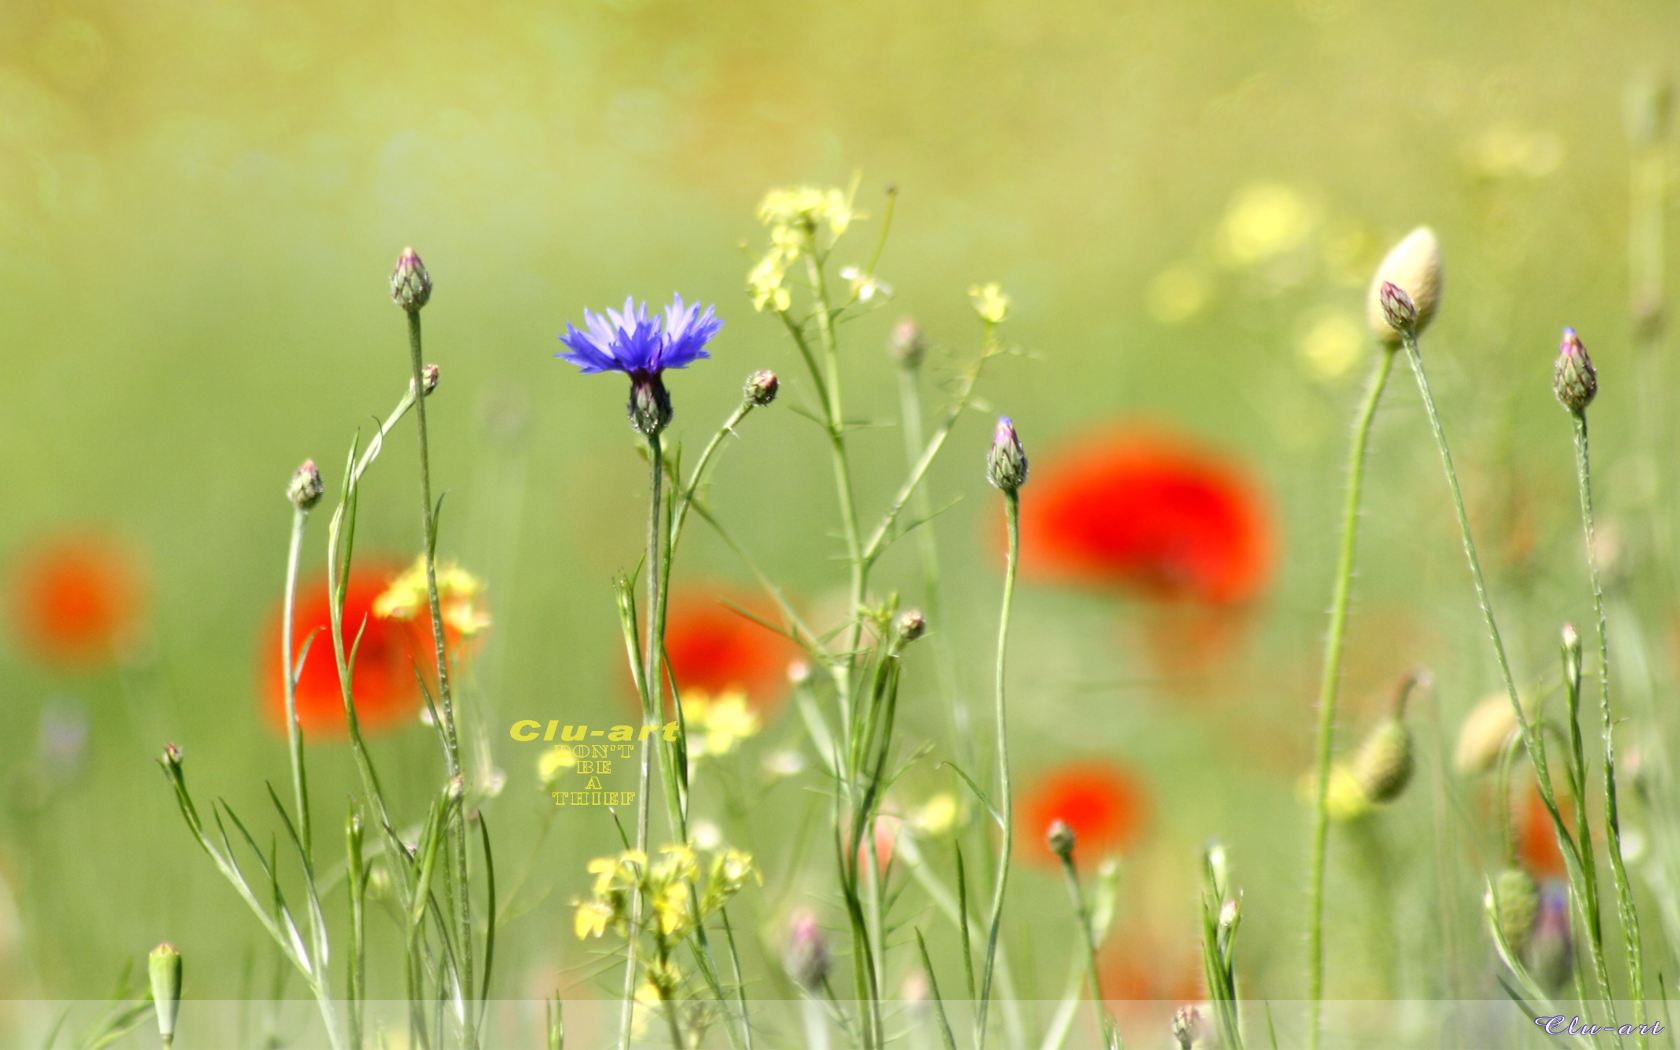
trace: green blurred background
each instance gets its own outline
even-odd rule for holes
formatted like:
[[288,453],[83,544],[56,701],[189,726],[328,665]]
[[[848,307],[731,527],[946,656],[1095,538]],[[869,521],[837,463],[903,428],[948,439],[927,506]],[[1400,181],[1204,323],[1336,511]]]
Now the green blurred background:
[[[714,301],[727,323],[709,361],[672,378],[677,436],[696,446],[734,404],[743,375],[766,366],[801,382],[780,325],[752,311],[742,281],[763,236],[752,211],[770,185],[862,181],[858,205],[879,219],[884,184],[900,189],[892,237],[879,269],[895,300],[845,331],[849,406],[885,426],[855,439],[863,505],[879,507],[903,471],[888,326],[909,312],[929,331],[940,376],[978,345],[966,287],[997,279],[1016,300],[1008,336],[1034,354],[1000,361],[980,390],[1046,462],[1094,425],[1148,418],[1232,455],[1262,484],[1278,527],[1278,567],[1232,655],[1180,682],[1145,655],[1146,612],[1125,597],[1028,586],[1017,609],[1017,767],[1026,772],[1090,752],[1119,756],[1149,777],[1150,832],[1128,870],[1125,920],[1189,959],[1196,849],[1210,833],[1227,837],[1247,896],[1246,961],[1271,996],[1299,995],[1306,816],[1293,795],[1306,759],[1346,429],[1366,358],[1363,287],[1386,245],[1421,221],[1441,234],[1448,284],[1427,352],[1524,669],[1548,668],[1558,621],[1584,618],[1566,424],[1548,389],[1558,329],[1575,325],[1600,364],[1602,495],[1610,517],[1651,499],[1653,465],[1626,452],[1638,422],[1629,319],[1627,84],[1673,61],[1680,9],[1661,3],[1179,2],[685,3],[669,0],[482,5],[12,1],[0,6],[0,333],[7,399],[0,421],[0,570],[56,534],[92,528],[126,542],[148,581],[144,642],[118,670],[69,674],[38,665],[9,633],[0,652],[1,769],[9,786],[0,850],[0,994],[101,996],[122,964],[168,936],[194,958],[189,995],[234,996],[259,933],[187,835],[152,759],[167,739],[185,747],[194,788],[255,814],[286,762],[252,695],[260,632],[280,594],[287,531],[286,478],[306,456],[333,466],[407,383],[404,327],[384,280],[404,244],[420,249],[437,285],[425,317],[428,355],[444,376],[431,408],[434,489],[448,489],[439,550],[487,577],[495,623],[472,684],[508,787],[487,810],[510,867],[525,859],[542,810],[534,757],[505,738],[511,718],[616,721],[626,706],[609,578],[639,557],[646,485],[615,379],[585,378],[552,357],[565,322],[630,295]],[[1441,733],[1495,683],[1416,392],[1399,376],[1378,426],[1348,671],[1346,736],[1366,725],[1393,677],[1418,664],[1435,670]],[[753,418],[719,469],[714,503],[770,571],[806,604],[821,604],[844,579],[820,431],[780,406]],[[961,425],[931,481],[936,504],[962,497],[940,524],[965,687],[984,700],[998,575],[981,462],[989,428],[979,415]],[[564,814],[538,858],[528,919],[508,934],[500,995],[534,997],[590,971],[565,907],[611,834],[598,815]],[[1439,796],[1389,814],[1402,936],[1420,962],[1395,982],[1353,977],[1331,993],[1456,994],[1436,982],[1444,906],[1475,936],[1475,872],[1441,905]],[[402,427],[366,485],[360,548],[409,558],[419,542],[411,430]],[[42,787],[41,711],[85,710],[90,730],[79,769]],[[381,739],[378,752],[415,799],[434,760],[426,730]],[[678,578],[751,584],[728,551],[696,524]],[[313,751],[317,797],[337,801],[351,786],[344,752],[328,744]],[[1059,994],[1064,928],[1033,929],[1046,999]],[[943,734],[928,667],[911,669],[928,702],[908,714],[912,737]],[[773,870],[757,920],[771,945],[791,886]],[[908,544],[876,576],[916,599]],[[1059,907],[1058,884],[1034,873],[1020,894]],[[1333,897],[1332,922],[1362,921],[1352,892]],[[1486,968],[1478,946],[1459,946],[1469,988]],[[1333,958],[1369,961],[1354,937],[1332,940]],[[305,565],[323,565],[324,519],[313,527]],[[1440,770],[1435,730],[1422,728],[1424,770]],[[760,750],[798,735],[787,718],[770,727]],[[847,243],[860,260],[878,229],[869,221]]]

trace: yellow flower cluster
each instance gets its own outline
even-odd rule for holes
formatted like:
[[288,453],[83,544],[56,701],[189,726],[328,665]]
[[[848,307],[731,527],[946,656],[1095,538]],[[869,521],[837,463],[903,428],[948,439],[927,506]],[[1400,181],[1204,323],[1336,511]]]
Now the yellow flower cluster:
[[852,221],[864,217],[852,208],[856,183],[848,190],[805,186],[769,190],[758,209],[758,220],[770,229],[770,247],[749,273],[747,283],[756,310],[782,312],[791,308],[791,296],[785,285],[786,271],[814,241],[819,228],[827,226],[831,243],[843,236]]
[[1007,316],[1013,302],[996,281],[983,286],[979,285],[971,286],[968,292],[975,310],[984,322],[993,325],[1000,324]]
[[[452,562],[438,562],[436,566],[438,595],[443,622],[464,638],[473,637],[491,625],[489,614],[479,601],[485,587],[479,579]],[[413,565],[389,585],[374,602],[373,613],[378,618],[409,621],[424,613],[429,604],[424,556],[420,556]]]
[[580,939],[602,936],[609,926],[627,938],[634,895],[641,895],[651,919],[649,927],[660,947],[656,957],[667,958],[669,946],[691,932],[704,918],[717,911],[751,879],[763,883],[750,854],[729,847],[715,851],[703,882],[701,862],[693,845],[677,844],[662,847],[658,860],[650,864],[644,851],[626,850],[616,856],[593,859],[586,868],[595,878],[590,899],[577,901],[574,930]]
[[721,756],[734,750],[739,742],[757,734],[761,727],[760,719],[747,705],[746,695],[738,690],[731,689],[714,698],[699,690],[688,691],[683,697],[683,707],[692,757]]

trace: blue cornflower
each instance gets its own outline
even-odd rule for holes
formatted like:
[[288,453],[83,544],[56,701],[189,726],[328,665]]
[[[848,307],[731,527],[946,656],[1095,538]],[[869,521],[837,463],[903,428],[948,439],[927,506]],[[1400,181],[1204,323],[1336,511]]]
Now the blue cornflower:
[[699,304],[685,305],[680,295],[674,295],[672,304],[665,308],[663,317],[649,317],[647,306],[627,297],[622,312],[608,308],[603,316],[584,310],[587,332],[578,330],[568,321],[567,332],[559,337],[569,350],[555,355],[579,366],[584,375],[617,370],[630,376],[632,384],[629,412],[634,428],[649,436],[665,429],[673,412],[660,375],[664,369],[685,367],[692,362],[709,357],[704,347],[723,325],[709,305],[702,313]]

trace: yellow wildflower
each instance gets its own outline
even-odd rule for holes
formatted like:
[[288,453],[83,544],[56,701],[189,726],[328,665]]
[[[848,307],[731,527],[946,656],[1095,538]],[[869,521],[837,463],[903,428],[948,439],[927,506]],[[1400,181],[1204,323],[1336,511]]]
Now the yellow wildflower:
[[[436,567],[437,585],[441,615],[446,625],[453,628],[462,639],[472,637],[491,625],[488,612],[476,602],[485,588],[481,581],[452,562],[437,562]],[[375,600],[372,613],[381,619],[413,620],[428,608],[429,602],[424,555],[396,579]]]
[[758,717],[747,705],[746,694],[732,688],[714,699],[699,690],[690,691],[683,698],[684,713],[690,732],[691,753],[697,758],[704,755],[719,756],[732,752],[739,742],[757,734],[762,726]]
[[774,230],[791,229],[813,234],[819,226],[826,224],[835,240],[845,233],[851,221],[863,217],[853,210],[853,197],[857,184],[855,180],[848,192],[835,188],[821,189],[809,186],[771,189],[758,208],[759,221]]
[[690,887],[686,881],[672,881],[659,889],[652,899],[652,905],[661,933],[667,936],[674,934],[686,924],[689,912]]
[[910,814],[910,824],[921,833],[933,837],[940,837],[948,834],[962,822],[965,815],[961,804],[955,795],[945,792],[933,796],[921,807]]
[[983,286],[979,285],[971,286],[968,292],[976,311],[983,321],[993,325],[1000,324],[1007,316],[1012,304],[1010,297],[1002,292],[1001,286],[996,282],[991,282]]
[[607,926],[614,914],[611,906],[604,901],[590,901],[578,904],[575,920],[575,933],[580,940],[603,936]]
[[575,767],[577,761],[573,750],[563,745],[558,745],[541,755],[537,764],[540,781],[545,787],[551,787],[557,782],[564,771]]

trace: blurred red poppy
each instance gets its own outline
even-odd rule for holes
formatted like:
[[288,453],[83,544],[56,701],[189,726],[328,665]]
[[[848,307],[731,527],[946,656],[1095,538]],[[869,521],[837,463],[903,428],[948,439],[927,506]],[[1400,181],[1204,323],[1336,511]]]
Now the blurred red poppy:
[[1033,576],[1131,589],[1157,601],[1186,601],[1215,605],[1241,602],[1255,596],[1269,578],[1273,554],[1272,530],[1259,493],[1249,478],[1223,459],[1187,441],[1150,430],[1130,429],[1091,435],[1036,467],[1021,508],[1022,571]]
[[1042,776],[1017,806],[1016,839],[1026,845],[1026,857],[1051,865],[1060,863],[1044,841],[1050,825],[1059,818],[1075,832],[1077,856],[1093,861],[1106,853],[1127,848],[1136,841],[1147,816],[1146,792],[1140,780],[1127,770],[1110,762],[1092,761],[1061,766]]
[[1169,951],[1155,943],[1156,937],[1144,931],[1132,930],[1114,940],[1126,948],[1105,952],[1099,962],[1099,973],[1105,1000],[1112,1004],[1135,1004],[1161,1003],[1170,1009],[1186,1003],[1195,1003],[1205,998],[1205,980],[1200,959],[1188,950]]
[[[357,646],[352,688],[361,730],[371,732],[399,724],[414,714],[423,703],[415,672],[417,659],[429,674],[434,670],[429,623],[377,617],[373,605],[401,570],[390,567],[354,569],[347,584],[343,615],[343,635],[347,656],[352,646]],[[331,633],[328,583],[324,577],[299,585],[294,614],[294,661],[305,643],[314,634],[297,683],[295,702],[300,725],[306,734],[341,738],[348,733]],[[283,609],[277,609],[261,637],[260,652],[264,694],[270,725],[279,732],[285,732],[284,676],[279,643],[283,633]]]
[[[1536,785],[1529,788],[1514,818],[1517,823],[1518,853],[1522,866],[1538,879],[1566,877],[1566,867],[1550,815]],[[1560,795],[1554,795],[1560,814],[1569,830],[1574,831],[1573,808],[1568,799]]]
[[44,662],[67,667],[89,667],[113,661],[132,640],[139,625],[141,602],[139,574],[131,558],[115,542],[97,535],[69,536],[48,543],[24,557],[16,573],[12,599],[14,628],[27,649]]
[[764,608],[762,602],[730,593],[691,590],[672,596],[666,615],[666,648],[671,676],[680,690],[698,690],[715,697],[732,690],[745,692],[749,707],[763,716],[776,709],[788,690],[787,669],[799,651],[788,639],[736,610],[741,608],[770,623],[780,623],[780,615]]

